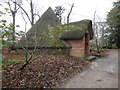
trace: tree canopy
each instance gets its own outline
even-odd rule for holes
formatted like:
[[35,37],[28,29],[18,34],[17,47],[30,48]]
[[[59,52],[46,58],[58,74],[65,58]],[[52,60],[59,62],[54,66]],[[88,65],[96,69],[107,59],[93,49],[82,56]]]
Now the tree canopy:
[[120,1],[116,2],[115,2],[112,9],[110,11],[107,16],[107,22],[109,26],[109,33],[110,31],[109,40],[109,45],[111,46],[112,45],[116,45],[119,49],[120,47],[120,43],[119,45],[120,41]]
[[61,6],[60,6],[56,6],[54,11],[55,13],[58,17],[61,23],[62,17],[63,12],[64,14],[65,8]]

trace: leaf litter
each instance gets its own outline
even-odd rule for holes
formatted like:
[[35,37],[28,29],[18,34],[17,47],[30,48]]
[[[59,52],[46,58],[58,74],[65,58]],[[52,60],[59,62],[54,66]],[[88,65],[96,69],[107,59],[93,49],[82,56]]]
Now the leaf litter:
[[5,88],[51,88],[59,86],[62,83],[69,79],[69,78],[77,73],[78,73],[85,69],[89,66],[89,62],[84,60],[80,60],[80,58],[72,57],[73,56],[56,55],[49,55],[46,54],[42,55],[38,55],[40,56],[36,59],[30,62],[31,63],[27,65],[24,70],[20,71],[19,72],[19,68],[24,64],[22,63],[15,65],[11,66],[13,67],[8,67],[3,70],[2,83],[2,87]]

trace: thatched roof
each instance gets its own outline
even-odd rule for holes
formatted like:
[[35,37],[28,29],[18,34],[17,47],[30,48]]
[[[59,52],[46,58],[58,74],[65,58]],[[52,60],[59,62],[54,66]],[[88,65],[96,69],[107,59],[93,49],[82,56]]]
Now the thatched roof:
[[62,34],[61,39],[64,40],[73,40],[71,39],[75,40],[73,39],[78,39],[82,38],[85,34],[85,31],[77,30],[73,31],[70,31]]
[[[47,33],[50,25],[50,28],[51,26],[54,31],[57,27],[57,26],[61,25],[60,21],[59,20],[55,14],[54,14],[53,10],[49,7],[46,11],[40,18],[33,26],[27,33],[26,37],[28,38],[22,37],[20,41],[18,41],[18,43],[14,46],[17,48],[26,47],[26,38],[27,40],[28,48],[31,48],[35,46],[36,43],[37,45],[37,47],[52,47],[50,43],[49,45],[49,37],[46,36],[48,36]],[[61,47],[65,47],[66,46],[62,43],[64,42],[58,41],[58,43],[59,43]]]
[[69,40],[74,39],[78,39],[82,38],[85,34],[87,30],[88,30],[88,31],[90,34],[90,40],[93,39],[93,35],[92,22],[91,20],[80,20],[82,21],[74,22],[67,24],[63,25],[63,27],[66,26],[70,27],[69,26],[73,27],[72,29],[71,27],[69,31],[62,34],[61,37],[62,40]]

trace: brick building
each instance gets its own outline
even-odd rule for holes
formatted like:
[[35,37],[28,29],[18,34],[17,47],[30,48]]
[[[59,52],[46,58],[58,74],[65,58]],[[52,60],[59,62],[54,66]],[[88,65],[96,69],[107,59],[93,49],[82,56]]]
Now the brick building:
[[92,21],[90,20],[82,20],[82,21],[71,23],[67,25],[75,25],[73,26],[81,25],[79,26],[84,25],[86,25],[84,27],[80,28],[80,27],[76,29],[70,31],[62,34],[61,39],[65,42],[69,44],[71,46],[69,54],[72,56],[80,57],[84,56],[89,55],[90,50],[89,46],[89,42],[92,38],[93,40],[93,36]]
[[[21,38],[15,46],[15,48],[19,49],[19,50],[24,48],[33,49],[34,49],[35,45],[38,45],[36,46],[38,50],[36,51],[40,51],[42,48],[49,49],[51,53],[54,50],[67,53],[67,55],[71,55],[74,56],[79,57],[87,55],[89,55],[89,42],[93,37],[92,21],[90,20],[82,20],[77,22],[73,22],[68,24],[62,25],[57,17],[51,8],[48,8],[47,10],[41,17],[26,34],[26,38],[24,37]],[[50,27],[54,33],[56,29],[57,30],[58,30],[58,26],[65,27],[65,29],[62,29],[62,33],[61,36],[56,39],[56,41],[51,44],[50,42],[51,42],[49,37],[51,37],[48,33]],[[36,35],[36,39],[35,37]],[[27,43],[26,41],[27,39]],[[66,53],[62,53],[64,54]],[[45,38],[46,37],[48,38]]]

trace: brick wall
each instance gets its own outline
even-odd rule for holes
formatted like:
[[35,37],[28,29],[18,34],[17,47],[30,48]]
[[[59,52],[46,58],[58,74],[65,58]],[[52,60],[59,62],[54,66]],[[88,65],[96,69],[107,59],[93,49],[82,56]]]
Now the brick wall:
[[85,55],[85,50],[84,45],[85,47],[84,43],[85,45],[83,37],[82,39],[76,40],[68,40],[68,41],[72,47],[70,50],[70,54],[71,56],[82,57]]
[[18,54],[17,50],[13,50],[3,49],[2,52],[2,54],[6,54],[4,55],[8,54],[15,55],[13,54]]

